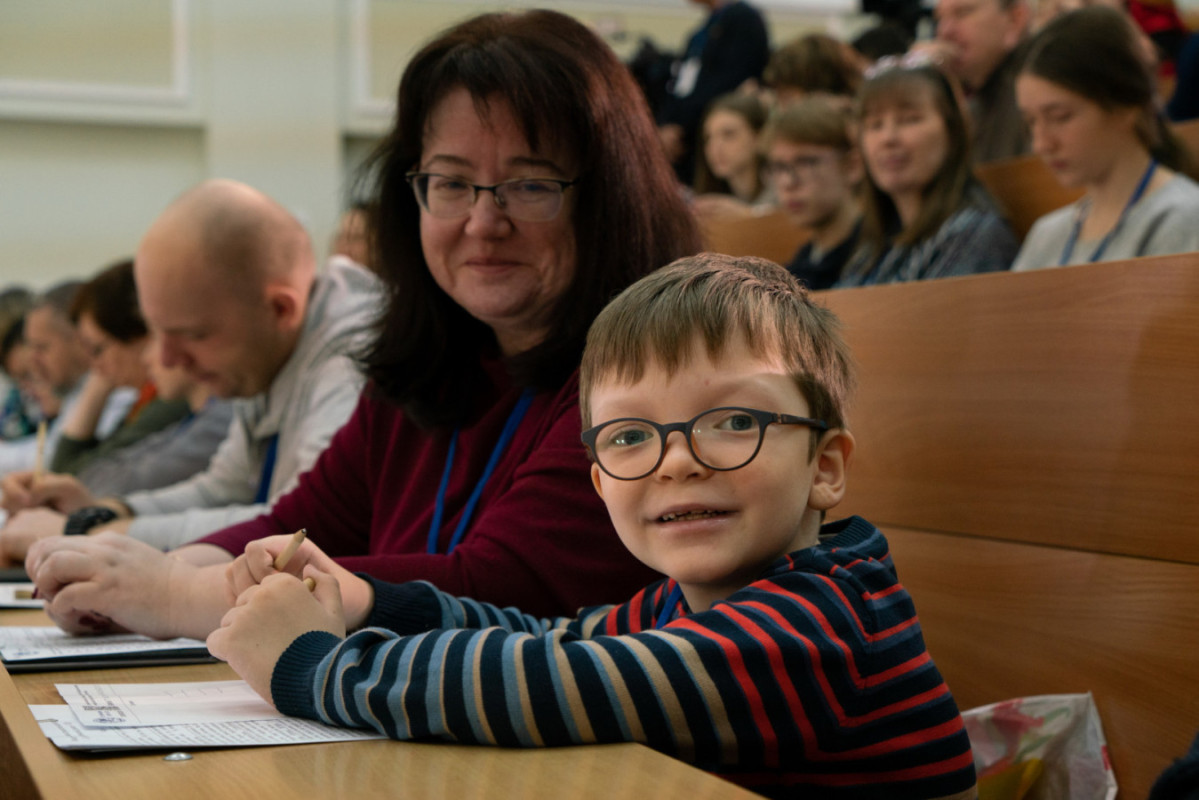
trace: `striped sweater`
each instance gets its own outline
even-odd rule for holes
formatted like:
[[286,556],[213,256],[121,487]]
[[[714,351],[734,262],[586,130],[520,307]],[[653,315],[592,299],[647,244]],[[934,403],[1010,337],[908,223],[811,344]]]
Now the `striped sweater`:
[[883,534],[859,517],[825,525],[819,545],[779,558],[757,581],[706,611],[691,614],[682,606],[664,626],[655,628],[675,581],[663,580],[641,591],[627,604],[585,609],[578,618],[545,620],[440,592],[427,583],[376,584],[376,607],[368,627],[343,640],[324,632],[310,632],[296,639],[277,663],[272,679],[272,696],[280,711],[337,725],[372,728],[398,739],[433,739],[518,746],[638,741],[768,795],[814,797],[936,798],[967,791],[975,784],[971,750],[957,707],[925,647],[910,596],[897,581]]

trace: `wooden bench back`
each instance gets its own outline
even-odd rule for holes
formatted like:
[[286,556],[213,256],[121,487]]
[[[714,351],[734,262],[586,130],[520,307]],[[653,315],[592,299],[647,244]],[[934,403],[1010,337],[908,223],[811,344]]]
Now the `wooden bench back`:
[[1062,187],[1050,170],[1039,157],[1029,155],[980,165],[975,168],[975,174],[996,199],[1017,236],[1023,240],[1034,222],[1043,215],[1077,200],[1083,193],[1081,189]]
[[1144,797],[1155,776],[1186,749],[1199,721],[1199,509],[1199,254],[827,292],[821,296],[842,319],[860,369],[860,388],[849,418],[859,446],[850,471],[849,492],[838,514],[861,513],[889,534],[899,574],[916,601],[930,650],[963,708],[1033,694],[1092,691],[1098,703],[1123,797]]
[[706,217],[700,219],[700,227],[706,250],[736,256],[758,256],[786,265],[809,237],[808,232],[793,225],[783,212],[777,211],[766,214],[749,217]]

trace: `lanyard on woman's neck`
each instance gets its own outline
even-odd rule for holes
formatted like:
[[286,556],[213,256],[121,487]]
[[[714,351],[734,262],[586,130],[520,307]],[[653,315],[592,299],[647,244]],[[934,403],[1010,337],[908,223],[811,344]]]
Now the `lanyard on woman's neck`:
[[682,597],[681,586],[677,582],[667,597],[664,606],[655,623],[654,628],[657,629],[664,627],[671,619],[679,605]]
[[[1144,194],[1155,172],[1157,165],[1156,159],[1151,159],[1148,166],[1123,209],[1115,224],[1104,237],[1087,262],[1094,263],[1100,259],[1110,243],[1120,229],[1132,207],[1139,201]],[[1081,207],[1075,217],[1074,224],[1060,259],[1059,266],[1064,266],[1069,263],[1080,235],[1082,225],[1089,210],[1089,206]]]
[[[470,496],[445,553],[452,553],[464,536],[479,499],[501,456],[513,437],[532,401],[534,393],[532,389],[526,389],[521,395],[508,417],[504,427],[481,476]],[[452,435],[446,461],[436,499],[433,517],[428,535],[427,550],[428,554],[436,554],[441,523],[444,513],[445,497],[455,456],[459,430],[455,429]]]

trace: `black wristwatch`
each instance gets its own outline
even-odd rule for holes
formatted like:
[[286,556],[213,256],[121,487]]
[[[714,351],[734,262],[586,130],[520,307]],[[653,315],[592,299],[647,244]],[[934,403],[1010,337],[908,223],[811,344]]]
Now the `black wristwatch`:
[[75,511],[68,516],[65,524],[63,533],[67,536],[85,535],[93,528],[110,522],[118,518],[117,512],[105,506],[90,506]]

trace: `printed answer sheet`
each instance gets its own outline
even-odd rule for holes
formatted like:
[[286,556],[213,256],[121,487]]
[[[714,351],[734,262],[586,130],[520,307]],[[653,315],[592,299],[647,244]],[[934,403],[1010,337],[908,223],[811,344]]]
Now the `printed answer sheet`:
[[373,732],[333,727],[309,720],[287,717],[277,719],[234,722],[209,722],[125,728],[88,728],[81,725],[67,705],[31,705],[30,711],[48,738],[60,749],[104,751],[166,748],[259,746],[384,739],[384,735]]
[[120,665],[137,656],[155,655],[165,657],[175,655],[186,656],[199,660],[209,659],[204,641],[182,638],[168,640],[156,640],[137,634],[114,634],[91,636],[74,636],[51,626],[0,626],[0,658],[7,664],[18,667],[27,662],[33,662],[53,665],[76,661],[90,664],[94,663]]
[[162,725],[235,722],[286,718],[283,714],[261,698],[244,680],[225,681],[136,684],[56,684],[59,693],[82,725],[89,727],[136,727]]

